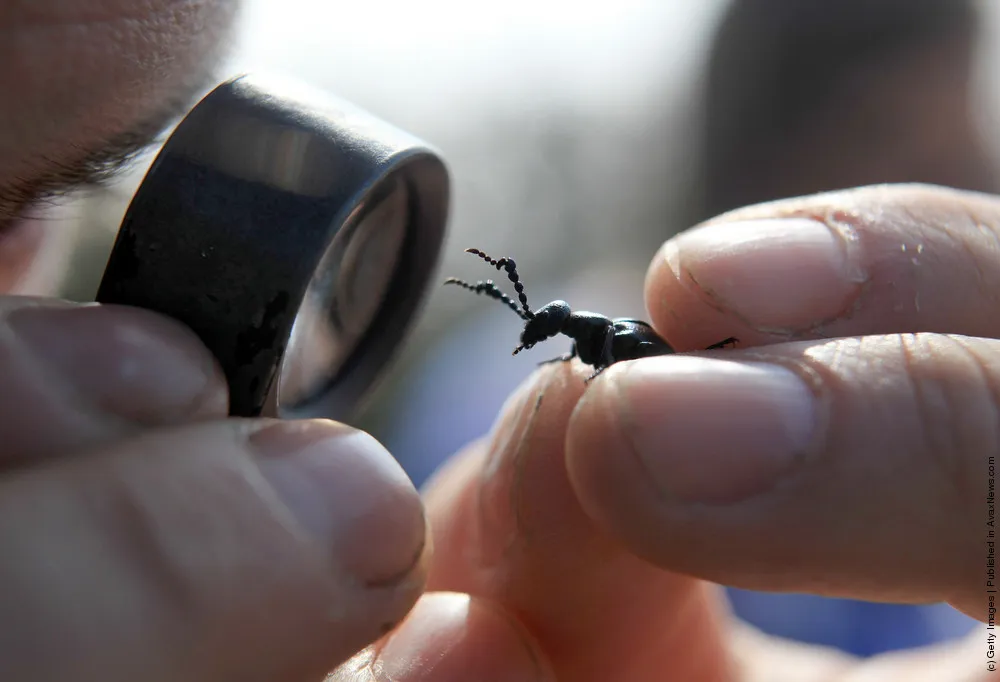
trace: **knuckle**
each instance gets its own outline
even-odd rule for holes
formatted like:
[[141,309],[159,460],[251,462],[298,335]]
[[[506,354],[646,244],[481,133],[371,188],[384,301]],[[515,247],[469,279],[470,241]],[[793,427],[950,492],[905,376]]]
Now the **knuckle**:
[[[978,499],[988,457],[997,457],[1000,449],[1000,344],[990,340],[943,334],[917,334],[900,338],[914,405],[919,422],[921,443],[935,469],[951,487],[958,503],[965,505],[969,499]],[[975,466],[981,460],[983,467]]]

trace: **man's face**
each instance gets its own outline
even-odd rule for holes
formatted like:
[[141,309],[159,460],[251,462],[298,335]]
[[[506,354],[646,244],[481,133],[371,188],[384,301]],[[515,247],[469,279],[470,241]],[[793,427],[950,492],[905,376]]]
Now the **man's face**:
[[0,4],[0,292],[10,288],[16,269],[32,256],[40,239],[18,233],[19,217],[29,205],[46,197],[103,178],[158,134],[166,124],[188,106],[193,95],[209,83],[210,69],[226,45],[239,0],[7,0]]

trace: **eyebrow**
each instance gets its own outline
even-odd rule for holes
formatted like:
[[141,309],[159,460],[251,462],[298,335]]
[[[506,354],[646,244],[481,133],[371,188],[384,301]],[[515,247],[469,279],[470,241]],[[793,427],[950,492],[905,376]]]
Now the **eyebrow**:
[[205,91],[204,79],[199,79],[198,87],[189,87],[170,98],[151,115],[139,120],[129,128],[88,149],[72,146],[68,151],[77,152],[76,156],[68,160],[42,156],[39,166],[43,169],[34,175],[0,183],[0,233],[16,220],[22,218],[33,207],[53,202],[82,187],[101,187],[109,184],[132,167],[134,161],[147,150],[162,142],[166,132],[187,110],[198,95]]

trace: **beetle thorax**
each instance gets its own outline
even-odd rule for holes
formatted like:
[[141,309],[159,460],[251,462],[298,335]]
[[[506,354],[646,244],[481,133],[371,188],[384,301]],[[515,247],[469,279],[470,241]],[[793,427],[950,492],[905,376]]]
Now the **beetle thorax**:
[[533,345],[562,333],[567,320],[571,317],[572,311],[568,303],[557,300],[545,305],[534,312],[533,317],[527,321],[521,336],[521,342],[526,345]]

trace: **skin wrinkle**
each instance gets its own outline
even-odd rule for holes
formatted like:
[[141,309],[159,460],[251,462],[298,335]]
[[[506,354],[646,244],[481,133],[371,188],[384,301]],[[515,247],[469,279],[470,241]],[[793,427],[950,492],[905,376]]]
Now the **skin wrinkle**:
[[353,664],[358,668],[357,673],[367,675],[367,679],[375,680],[380,679],[384,665],[381,658],[383,652],[389,641],[390,637],[383,637],[376,642],[366,648],[353,659],[349,661],[328,676],[328,680],[340,679]]
[[[100,430],[100,425],[88,411],[82,414],[68,409],[64,404],[60,404],[55,410],[50,410],[50,414],[56,411],[56,418],[66,420],[68,424],[67,428],[78,432],[78,439],[85,442],[96,437]],[[5,452],[0,458],[0,465],[8,469],[22,468],[31,462],[31,458],[21,453]],[[6,350],[0,349],[0,359],[7,361],[16,356]],[[35,362],[20,356],[19,360],[29,363]],[[47,394],[39,399],[44,401],[50,398]],[[38,396],[32,396],[32,400],[39,400]]]
[[[832,232],[837,236],[845,263],[851,264],[862,260],[852,256],[860,254],[860,245],[863,234],[858,225],[867,222],[873,222],[870,218],[866,220],[856,213],[849,213],[845,216],[839,211],[828,211],[820,221]],[[870,273],[866,269],[858,274],[862,279],[856,283],[862,285],[871,280]],[[853,249],[858,254],[852,253]]]
[[[488,438],[493,442],[480,473],[475,502],[479,519],[479,528],[488,530],[496,528],[496,520],[487,511],[488,507],[484,497],[484,489],[496,485],[497,477],[509,465],[512,475],[506,491],[515,528],[507,533],[498,553],[490,552],[489,565],[504,561],[519,540],[529,540],[533,534],[528,532],[529,525],[522,511],[521,497],[527,460],[524,455],[527,450],[526,444],[535,427],[549,380],[559,369],[545,364],[542,369],[533,373],[530,383],[521,388],[527,396],[537,388],[538,392],[534,399],[530,414],[516,434],[507,433],[506,440],[498,449],[496,444],[501,429],[508,427],[503,420],[499,421]],[[518,426],[521,422],[520,413],[526,407],[522,404],[516,406],[515,423],[509,426]],[[510,451],[514,437],[518,440],[512,456],[503,454]]]
[[[303,608],[311,608],[318,600],[324,607],[319,625],[343,623],[350,617],[352,607],[351,600],[341,600],[336,597],[336,583],[360,585],[356,578],[340,569],[333,555],[305,529],[257,466],[252,463],[230,467],[224,465],[215,469],[214,474],[224,473],[231,484],[219,489],[217,494],[223,497],[212,503],[226,507],[225,497],[244,498],[251,497],[259,501],[258,509],[239,516],[228,518],[204,514],[204,504],[188,505],[180,510],[184,512],[193,511],[207,522],[199,525],[195,532],[203,548],[208,540],[212,545],[212,551],[221,555],[242,553],[245,544],[239,540],[239,536],[251,533],[266,536],[277,542],[294,545],[314,576],[320,576],[321,594],[313,588]],[[234,585],[238,585],[252,573],[267,577],[267,582],[255,584],[257,590],[282,590],[284,585],[293,586],[289,581],[290,575],[286,568],[294,569],[294,564],[275,563],[269,556],[255,552],[246,556],[242,570],[231,578]],[[258,420],[238,419],[239,428],[227,431],[224,435],[234,448],[247,448],[246,441],[255,433],[262,431],[278,421],[270,419]],[[232,589],[228,581],[216,585],[213,592],[220,593]],[[182,559],[190,555],[196,561],[201,561],[198,555],[191,555],[188,547],[175,554]],[[252,565],[246,566],[247,562],[254,564],[267,563],[268,571],[260,571]],[[247,618],[254,618],[268,615],[258,612]],[[294,595],[295,600],[306,597],[302,593]],[[189,495],[200,491],[195,488]],[[187,482],[188,487],[197,480]],[[298,577],[294,586],[299,587]]]
[[[921,434],[918,441],[928,444],[930,459],[936,460],[937,468],[941,469],[943,458],[934,454],[939,448],[935,447],[935,440],[928,425],[934,423],[935,415],[931,409],[921,381],[918,379],[919,351],[916,340],[917,334],[898,334],[898,345],[904,366],[903,375],[909,385]],[[954,480],[954,476],[948,475],[948,480]]]
[[994,446],[993,456],[1000,458],[1000,387],[987,379],[991,373],[986,361],[975,348],[973,343],[966,337],[956,337],[956,343],[964,349],[975,364],[979,372],[983,384],[990,397],[990,404],[992,408],[993,422],[993,433],[992,442]]
[[[982,263],[977,251],[968,239],[958,239],[958,245],[966,255],[976,274],[977,294],[994,304],[1000,304],[1000,297],[989,283],[986,275],[987,269]],[[984,229],[985,225],[971,209],[966,216],[975,229],[975,233],[981,236],[986,235],[994,247],[985,249],[993,257],[1000,255],[1000,234],[994,229]]]
[[[28,88],[22,110],[60,112],[66,123],[49,120],[41,129],[24,116],[12,118],[11,112],[0,110],[0,118],[9,131],[28,126],[8,154],[10,165],[0,181],[0,225],[24,214],[30,204],[52,200],[81,185],[101,185],[115,177],[167,127],[209,81],[215,57],[227,48],[232,28],[218,29],[222,15],[234,15],[238,6],[234,2],[181,2],[135,6],[124,2],[106,6],[108,12],[118,6],[129,11],[90,26],[67,22],[48,22],[30,26],[29,33],[44,32],[33,40],[25,40],[17,22],[18,40],[1,48],[9,64],[22,66],[0,70],[0,80],[11,93]],[[106,63],[117,65],[96,77],[96,91],[84,98],[64,84],[90,75]],[[59,76],[46,87],[23,80],[42,68]],[[22,158],[21,148],[40,138],[47,141],[37,146],[30,158]],[[46,45],[61,40],[72,46],[61,53]],[[79,152],[74,160],[64,161],[67,150]],[[61,30],[65,37],[52,34]]]
[[[976,451],[991,450],[997,457],[997,448],[1000,441],[997,436],[1000,419],[1000,403],[995,392],[987,378],[991,374],[980,357],[974,351],[971,343],[963,342],[963,337],[956,335],[916,335],[911,348],[904,348],[904,355],[914,378],[920,374],[920,370],[913,370],[921,356],[918,344],[921,339],[928,338],[923,350],[934,351],[934,341],[947,342],[952,348],[960,351],[963,358],[976,369],[976,380],[979,388],[991,396],[990,407],[991,421],[994,439],[984,443],[982,437],[977,437],[978,429],[969,443],[957,442],[968,429],[963,428],[948,431],[943,435],[951,437],[944,439],[927,437],[924,441],[936,446],[943,439],[951,442],[934,449],[931,454],[936,463],[937,470],[942,472],[955,494],[956,506],[961,509],[961,500],[977,495],[979,491],[968,488],[968,483],[962,480],[959,453],[970,450]],[[950,392],[945,392],[943,406],[932,407],[926,399],[921,397],[926,392],[921,388],[917,388],[918,400],[927,404],[921,408],[921,417],[926,420],[934,419],[935,410],[945,409],[958,417],[941,420],[939,416],[930,423],[949,424],[957,423],[965,425],[960,417],[968,413],[959,406],[958,410],[952,409],[953,401],[948,399]],[[916,385],[921,386],[925,381],[914,379]],[[983,401],[976,401],[981,406]]]
[[512,463],[514,474],[511,484],[510,499],[511,508],[514,513],[515,530],[512,535],[512,540],[508,545],[504,553],[512,549],[517,540],[524,545],[530,545],[534,534],[529,531],[529,526],[523,514],[522,507],[524,474],[527,466],[527,458],[525,457],[527,450],[526,444],[535,426],[545,392],[545,385],[543,381],[542,386],[534,402],[531,413],[518,441]]
[[[975,257],[971,244],[964,241],[961,244],[962,250],[966,252],[976,273],[976,281],[979,286],[978,292],[982,295],[986,295],[988,299],[995,302],[997,297],[992,293],[992,289],[986,286],[987,278],[979,259]],[[993,243],[993,247],[992,251],[994,256],[1000,251],[998,241],[999,237],[994,230],[986,228],[985,226],[975,213],[970,211],[969,218],[977,233],[981,236],[987,236]]]
[[[488,446],[486,459],[480,469],[479,482],[476,492],[476,506],[478,511],[480,532],[485,533],[496,525],[488,511],[488,505],[484,493],[487,487],[494,484],[502,468],[497,466],[498,453],[491,450],[497,446],[493,444]],[[501,561],[506,556],[516,540],[517,531],[507,532],[498,556],[490,562],[495,563]],[[512,507],[515,518],[515,527],[519,522],[516,509],[518,500],[516,493],[518,486],[511,484],[508,491],[508,502]],[[505,425],[501,422],[495,427],[494,432],[490,437],[494,443],[500,437],[499,432]],[[522,451],[527,425],[520,430],[518,451]],[[504,450],[510,446],[509,440],[499,449]],[[508,440],[513,436],[507,435]],[[515,477],[517,472],[515,467]]]
[[1000,230],[995,225],[991,225],[991,221],[982,219],[973,210],[969,209],[968,214],[979,234],[986,236],[989,241],[992,242],[993,247],[990,255],[993,256],[1000,254]]
[[683,318],[680,316],[675,308],[666,306],[664,301],[661,300],[661,307],[667,308],[667,313],[674,321],[676,326],[683,326],[684,322]]
[[[1000,255],[1000,235],[997,230],[990,228],[990,223],[981,219],[972,207],[965,207],[964,216],[970,223],[957,228],[952,222],[943,221],[934,224],[937,229],[926,235],[930,240],[939,235],[948,240],[946,247],[941,248],[942,252],[949,253],[953,251],[952,247],[956,246],[969,257],[963,265],[972,267],[976,274],[976,281],[979,286],[977,293],[988,301],[1000,303],[1000,298],[988,281],[985,273],[990,269],[984,266],[973,241],[966,234],[968,227],[975,227],[974,233],[985,236],[994,245],[984,257]],[[904,202],[894,202],[893,205],[899,216],[905,219],[905,227],[910,229],[900,229],[902,233],[922,231],[928,223],[928,216],[914,210]],[[921,211],[935,210],[936,206],[926,204],[938,199],[939,192],[931,188],[933,192],[926,202],[918,204]],[[891,222],[900,222],[898,218]],[[978,193],[970,192],[973,196]]]
[[62,378],[60,373],[44,363],[39,361],[29,346],[24,343],[6,324],[1,326],[6,343],[17,350],[14,354],[20,361],[31,365],[33,373],[42,379],[41,384],[49,387],[56,386],[60,388],[56,393],[62,397],[54,399],[61,403],[60,410],[66,410],[68,406],[70,413],[84,416],[87,421],[94,425],[105,424],[107,428],[124,433],[137,425],[116,414],[103,411],[99,405],[88,401],[82,393]]
[[[335,586],[331,576],[337,575],[337,581],[361,584],[355,577],[340,569],[333,555],[316,542],[311,532],[306,530],[255,463],[250,461],[247,465],[223,469],[214,467],[216,475],[224,471],[230,484],[216,494],[221,496],[223,492],[234,497],[252,497],[259,500],[260,508],[268,512],[251,520],[247,517],[221,518],[205,517],[205,521],[198,530],[202,540],[211,535],[217,551],[224,553],[233,549],[218,546],[225,542],[232,543],[231,537],[234,532],[240,533],[252,526],[256,532],[271,534],[297,546],[300,555],[308,556],[317,574],[331,578],[324,584],[329,590],[324,590],[323,597],[328,603],[325,616],[329,622],[343,622],[349,605],[334,600],[330,591]],[[239,428],[226,430],[223,434],[234,450],[245,449],[252,436],[275,424],[277,419],[236,419]],[[268,561],[274,581],[286,580],[282,564]],[[265,561],[264,557],[254,557],[254,561]],[[217,500],[223,505],[226,500]],[[205,516],[202,510],[198,517]]]
[[[747,361],[764,363],[780,367],[791,372],[802,381],[813,397],[814,408],[812,440],[796,454],[793,462],[768,490],[757,494],[760,495],[794,485],[796,475],[805,475],[811,460],[816,460],[817,453],[824,452],[833,419],[833,392],[830,386],[830,380],[834,375],[832,371],[806,353],[802,354],[798,360],[782,356],[776,357],[764,352],[750,350],[743,353]],[[830,377],[824,377],[825,371],[829,373]]]
[[[4,322],[0,327],[0,339],[16,351],[11,354],[21,359],[22,363],[30,365],[32,373],[43,379],[38,384],[49,388],[55,386],[57,390],[47,392],[49,399],[57,405],[60,411],[68,411],[82,416],[101,430],[109,429],[114,432],[123,433],[134,431],[143,426],[160,424],[156,417],[150,417],[151,423],[141,418],[130,418],[122,415],[112,409],[106,409],[104,404],[100,401],[89,400],[85,392],[72,382],[66,381],[60,371],[38,358],[30,346]],[[207,380],[194,399],[189,399],[183,408],[172,415],[172,419],[177,422],[185,421],[193,415],[200,414],[205,406],[216,401],[215,391],[209,390],[209,380]],[[215,370],[209,367],[206,371],[206,376],[210,377]]]
[[[829,387],[836,383],[842,383],[844,379],[837,367],[844,367],[851,368],[856,366],[854,362],[855,358],[864,358],[861,348],[864,340],[857,338],[844,338],[840,339],[828,339],[816,346],[810,346],[802,355],[802,362],[801,367],[806,368],[810,371],[814,387],[822,387],[823,400],[832,401],[833,390]],[[834,346],[834,354],[828,361],[816,356],[826,346]],[[847,358],[843,363],[839,358]]]
[[[866,271],[863,281],[857,283],[857,291],[845,304],[841,310],[833,315],[817,321],[806,327],[801,328],[785,327],[772,327],[756,324],[736,310],[730,309],[725,300],[712,289],[701,284],[689,268],[683,268],[688,281],[689,289],[693,288],[702,294],[701,298],[708,306],[716,311],[733,317],[748,328],[758,332],[778,337],[786,341],[795,341],[828,336],[825,332],[826,328],[844,320],[849,320],[861,310],[864,301],[870,290],[872,281],[870,276]],[[779,218],[803,218],[822,223],[836,235],[842,247],[845,251],[849,248],[845,228],[855,235],[859,234],[858,224],[844,219],[849,214],[853,220],[862,223],[860,216],[839,210],[819,212],[815,210],[793,208],[787,211],[780,211],[772,217]],[[718,219],[707,221],[703,225],[727,223],[721,215]],[[669,310],[671,309],[667,301],[661,301],[661,305]]]
[[[90,504],[101,509],[99,513],[107,519],[107,529],[114,529],[110,535],[118,549],[108,553],[127,558],[126,562],[133,567],[131,574],[135,585],[144,586],[134,592],[155,599],[157,607],[151,610],[165,620],[183,622],[196,612],[197,597],[192,595],[190,580],[185,578],[185,570],[178,566],[174,556],[164,543],[162,531],[141,495],[121,481],[112,479],[113,486],[101,486],[99,497],[91,495]],[[197,646],[197,642],[189,641],[186,646]]]
[[[920,359],[928,356],[921,351],[934,350],[935,342],[948,342],[952,347],[960,350],[980,371],[979,376],[983,378],[983,368],[970,351],[952,335],[934,335],[918,334],[902,336],[900,342],[901,356],[906,364],[906,375],[913,390],[918,418],[923,435],[920,441],[927,444],[927,458],[933,462],[935,470],[941,473],[952,493],[953,506],[958,510],[964,508],[961,501],[975,495],[977,491],[968,489],[968,484],[962,481],[959,453],[967,450],[966,444],[960,442],[965,424],[963,417],[967,415],[961,408],[956,412],[947,390],[936,377],[922,375],[926,373]],[[929,395],[928,384],[942,392],[939,400],[932,400]],[[944,425],[948,424],[963,425],[959,428],[933,429],[934,425]],[[992,420],[996,433],[996,403],[992,403],[994,416]],[[955,416],[943,420],[940,415],[945,412]]]
[[[861,341],[854,339],[850,340],[856,343],[849,345],[835,342],[829,343],[823,343],[822,346],[832,345],[835,350],[829,361],[829,367],[822,363],[818,362],[812,366],[815,372],[829,371],[831,379],[838,376],[837,369],[845,367],[849,369],[851,366],[851,359],[856,353],[852,352]],[[807,353],[806,357],[812,358],[812,353]]]
[[731,314],[745,324],[750,323],[737,312],[728,310],[724,304],[724,300],[712,289],[701,284],[690,269],[686,269],[685,271],[690,284],[692,287],[700,292],[708,306],[718,312],[726,314]]
[[[915,378],[920,372],[913,369],[915,365],[914,359],[920,359],[920,352],[915,352],[916,338],[929,339],[944,336],[937,334],[921,333],[915,334],[884,335],[856,340],[854,356],[863,359],[866,355],[865,346],[885,343],[891,339],[896,339],[900,352],[900,356],[907,365],[905,374],[911,386],[915,405],[914,416],[920,423],[919,428],[925,429],[925,434],[917,439],[921,442],[928,443],[934,442],[926,431],[927,415],[933,416],[926,399],[920,397],[921,391]],[[926,448],[925,454],[920,459],[936,459],[934,470],[941,471],[951,484],[950,488],[954,491],[957,478],[945,463],[957,460],[940,456],[940,448]],[[953,511],[956,516],[962,516],[962,494],[950,495],[950,499],[946,507],[942,507],[942,513]],[[961,603],[961,589],[954,595],[941,594],[934,597],[938,600],[946,599],[952,603]],[[897,472],[903,467],[914,466],[898,460],[895,465]],[[836,362],[831,362],[828,372],[836,377]],[[960,577],[953,584],[964,585],[969,583]],[[866,370],[864,366],[855,366],[855,373]],[[849,349],[845,348],[838,352],[847,353]],[[912,602],[912,594],[906,598]],[[852,377],[847,377],[848,383]]]
[[[921,244],[924,244],[923,239],[934,240],[939,236],[948,241],[949,245],[957,243],[961,249],[968,251],[970,247],[966,239],[954,233],[947,222],[938,225],[938,229],[928,234],[924,233],[922,221],[906,206],[902,206],[899,212],[909,223],[898,232],[902,235],[915,234],[922,238]],[[920,313],[919,298],[920,287],[915,283],[914,306],[916,312]],[[913,273],[917,271],[916,267],[919,263],[911,259],[910,263],[914,266]],[[952,250],[942,248],[943,253]],[[904,240],[903,247],[907,246]],[[920,279],[914,276],[915,281]],[[974,258],[969,259],[974,262]]]
[[[334,562],[333,557],[315,548],[309,533],[295,517],[273,486],[265,477],[257,466],[250,469],[238,472],[240,484],[244,485],[255,495],[261,499],[268,509],[273,510],[272,523],[302,547],[306,547],[320,565],[331,567],[330,574]],[[234,449],[243,448],[253,435],[273,426],[278,420],[269,418],[255,419],[241,419],[236,420],[240,428],[228,432],[227,436]],[[329,620],[339,621],[343,619],[342,605],[332,603],[329,610]],[[354,577],[341,574],[341,580]]]

